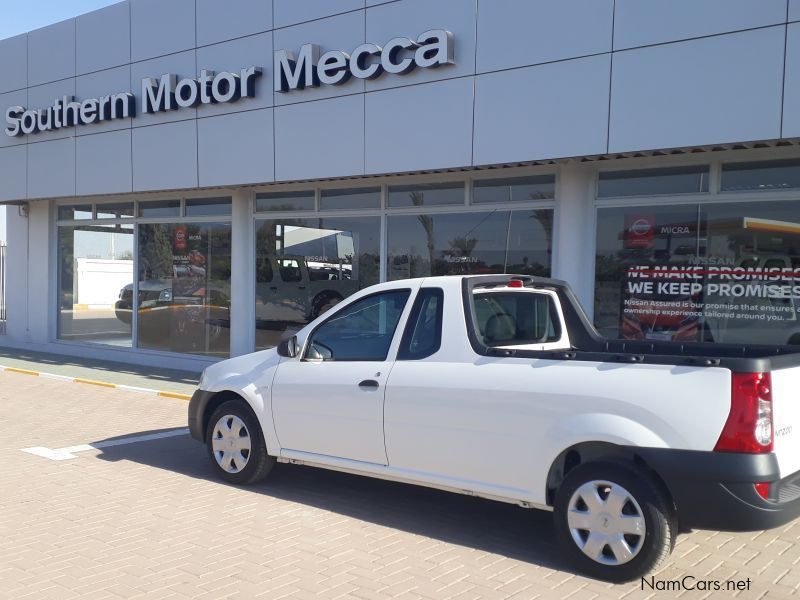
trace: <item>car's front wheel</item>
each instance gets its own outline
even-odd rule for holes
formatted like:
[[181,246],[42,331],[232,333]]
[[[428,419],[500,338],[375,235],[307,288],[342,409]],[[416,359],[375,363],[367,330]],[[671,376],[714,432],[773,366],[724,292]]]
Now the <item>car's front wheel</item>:
[[268,455],[261,427],[249,406],[242,400],[230,400],[220,405],[211,416],[206,433],[207,448],[210,460],[217,474],[226,481],[241,485],[251,484],[264,479],[274,466],[275,459]]
[[671,503],[648,474],[632,465],[599,462],[581,465],[570,471],[557,492],[554,510],[555,525],[560,544],[577,569],[594,578],[615,582],[631,581],[647,574],[657,567],[671,552],[677,531]]

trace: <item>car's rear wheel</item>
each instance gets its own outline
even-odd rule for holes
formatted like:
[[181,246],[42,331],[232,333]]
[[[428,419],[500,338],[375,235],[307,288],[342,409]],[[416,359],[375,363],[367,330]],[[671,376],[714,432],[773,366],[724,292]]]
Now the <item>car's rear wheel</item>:
[[630,581],[646,575],[659,565],[671,552],[677,531],[671,504],[648,474],[632,465],[599,462],[581,465],[569,472],[557,493],[554,513],[556,529],[559,541],[569,558],[579,570],[595,578],[616,582]]
[[274,458],[268,455],[261,427],[248,405],[242,400],[231,400],[225,402],[216,409],[210,418],[206,434],[207,449],[212,465],[219,476],[229,482],[242,485],[254,483],[265,478],[275,464]]

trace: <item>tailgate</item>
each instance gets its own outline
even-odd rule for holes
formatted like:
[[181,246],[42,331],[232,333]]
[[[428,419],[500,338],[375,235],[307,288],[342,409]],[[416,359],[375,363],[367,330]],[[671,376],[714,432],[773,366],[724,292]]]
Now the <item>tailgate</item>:
[[773,393],[772,398],[773,402],[774,446],[774,451],[778,459],[782,479],[800,470],[800,366],[775,371],[771,373]]

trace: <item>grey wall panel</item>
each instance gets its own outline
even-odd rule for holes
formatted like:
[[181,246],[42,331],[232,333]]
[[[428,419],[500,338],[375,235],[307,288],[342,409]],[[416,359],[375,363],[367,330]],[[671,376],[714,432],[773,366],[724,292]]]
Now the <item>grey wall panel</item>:
[[37,85],[75,76],[75,19],[69,19],[28,33],[28,85]]
[[133,129],[132,139],[133,187],[134,191],[175,189],[196,187],[198,183],[197,174],[197,124],[193,121],[183,121]]
[[28,144],[27,177],[28,198],[64,197],[73,196],[75,192],[75,138],[62,139]]
[[769,28],[622,52],[614,55],[610,132],[610,152],[663,148],[777,138],[780,134],[780,121],[785,25]]
[[195,50],[190,50],[150,60],[132,64],[131,71],[130,91],[136,96],[137,104],[137,117],[133,122],[134,127],[191,119],[196,117],[197,112],[196,108],[184,108],[163,112],[146,114],[143,112],[142,79],[148,77],[158,79],[165,74],[175,74],[179,79],[187,77],[195,77],[197,67],[196,63]]
[[476,78],[474,164],[479,165],[605,153],[607,140],[608,95],[610,72],[610,54],[482,75]]
[[0,41],[0,93],[25,88],[28,84],[27,61],[27,34],[23,34]]
[[794,21],[800,21],[800,0],[788,0],[789,4],[788,9],[788,20],[793,22]]
[[367,10],[367,41],[381,45],[395,37],[403,36],[415,39],[425,31],[439,28],[449,30],[455,37],[455,64],[442,66],[436,69],[418,69],[404,76],[383,74],[380,78],[367,82],[367,91],[438,80],[471,74],[475,73],[475,53],[477,0],[438,0],[434,3],[427,0],[401,0],[397,2],[377,6]]
[[364,97],[359,95],[289,105],[275,108],[275,133],[276,181],[285,181],[359,175],[364,173]]
[[785,74],[785,82],[783,108],[782,137],[800,137],[800,23],[793,23],[788,25]]
[[201,46],[228,40],[244,36],[267,31],[272,29],[272,0],[226,0],[222,3],[218,0],[196,0],[197,38],[197,44]]
[[613,0],[487,0],[479,0],[478,19],[477,72],[484,72],[566,59],[611,51],[613,18]]
[[132,192],[131,130],[124,130],[92,135],[85,135],[76,139],[76,195],[85,195]]
[[[123,92],[131,91],[130,82],[130,65],[121,66],[76,77],[76,99],[85,100],[91,98],[97,98]],[[77,127],[75,133],[79,136],[123,129],[131,127],[132,119],[121,119],[117,120],[110,120],[98,123]]]
[[257,66],[263,68],[263,75],[256,80],[256,94],[254,98],[242,99],[232,103],[198,105],[197,113],[201,117],[273,106],[273,95],[271,77],[272,33],[270,32],[212,45],[197,49],[197,58],[198,76],[200,70],[205,69],[217,72],[228,71],[238,74],[244,67]]
[[194,48],[196,43],[195,18],[195,0],[131,0],[131,48],[132,60],[138,61]]
[[[41,109],[53,106],[56,99],[61,99],[65,96],[74,96],[76,92],[76,79],[70,78],[38,86],[28,88],[28,104],[30,109]],[[64,127],[56,130],[44,131],[26,136],[30,143],[63,138],[75,135],[75,127]]]
[[686,39],[782,23],[786,20],[787,0],[668,0],[616,0],[614,31],[614,49],[621,49]]
[[199,186],[215,186],[250,183],[265,183],[274,181],[273,136],[273,109],[258,110],[198,119],[199,167]]
[[0,179],[3,183],[0,187],[0,199],[5,200],[12,200],[25,199],[27,196],[27,145],[6,148],[0,148]]
[[275,27],[283,27],[302,22],[314,20],[333,15],[364,8],[365,4],[364,0],[274,0],[274,13]]
[[[287,49],[297,54],[303,44],[312,43],[319,45],[321,53],[333,50],[341,50],[348,53],[365,41],[365,11],[361,10],[274,31],[274,50]],[[317,88],[310,88],[283,93],[275,92],[275,104],[281,105],[363,92],[366,88],[363,80],[353,77],[347,82],[340,85],[324,85]],[[268,64],[270,81],[274,77],[275,71],[272,64]]]
[[78,75],[128,64],[130,60],[130,7],[127,0],[78,17],[76,21],[76,71]]
[[471,161],[473,82],[471,77],[387,90],[366,94],[366,171],[371,174],[400,172],[452,167],[467,166]]
[[[27,99],[28,95],[27,89],[23,89],[3,94],[0,94],[0,110],[2,110],[4,116],[6,111],[9,107],[16,106],[28,107]],[[0,133],[0,147],[5,147],[23,145],[28,141],[25,135],[10,137],[4,133],[8,124],[3,119],[2,126],[2,133]]]

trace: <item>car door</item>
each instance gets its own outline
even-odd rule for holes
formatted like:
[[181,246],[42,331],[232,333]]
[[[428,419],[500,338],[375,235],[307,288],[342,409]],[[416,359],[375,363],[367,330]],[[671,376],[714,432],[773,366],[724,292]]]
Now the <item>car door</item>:
[[404,314],[411,289],[399,288],[365,296],[339,309],[311,332],[299,357],[283,361],[278,367],[272,390],[272,404],[277,436],[284,453],[300,452],[386,465],[383,427],[384,389],[393,361],[390,356],[396,332]]

